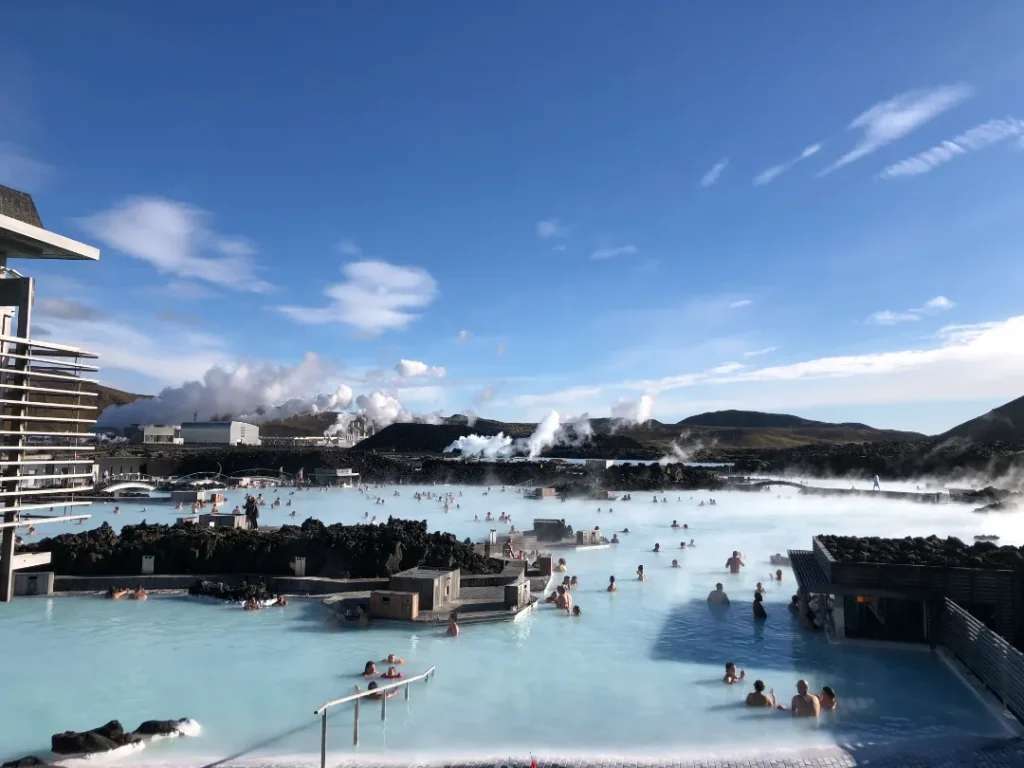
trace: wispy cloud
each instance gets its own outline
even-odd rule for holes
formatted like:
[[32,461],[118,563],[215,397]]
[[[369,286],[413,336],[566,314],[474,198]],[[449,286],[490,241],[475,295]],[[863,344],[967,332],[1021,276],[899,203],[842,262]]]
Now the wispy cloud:
[[209,214],[188,204],[159,197],[130,197],[108,210],[81,219],[80,223],[93,237],[108,246],[150,264],[162,273],[201,280],[225,288],[242,291],[265,292],[271,289],[271,285],[259,277],[253,260],[254,248],[246,239],[219,234],[209,226]]
[[337,250],[344,255],[350,257],[358,257],[362,255],[363,251],[361,247],[357,243],[350,239],[342,239],[337,245]]
[[822,143],[815,143],[804,148],[799,155],[786,162],[770,167],[756,176],[753,181],[754,185],[759,186],[765,185],[772,182],[779,176],[791,169],[796,164],[803,160],[811,157],[818,153],[822,147]]
[[26,191],[31,192],[50,178],[54,171],[53,166],[35,159],[24,148],[9,142],[0,142],[0,183]]
[[868,318],[866,322],[877,325],[894,325],[907,322],[915,322],[925,316],[947,311],[956,306],[953,301],[944,296],[940,295],[929,300],[920,306],[900,311],[882,310],[872,313]]
[[567,228],[556,218],[543,219],[536,223],[536,234],[540,239],[545,240],[556,238],[564,238],[568,233]]
[[471,336],[471,332],[467,329],[460,329],[456,335],[456,341],[460,344],[465,344],[470,340]]
[[992,120],[974,127],[948,140],[942,142],[922,152],[887,167],[881,172],[880,177],[886,179],[924,174],[962,155],[985,148],[1018,136],[1024,136],[1024,121],[1016,118],[1007,118]]
[[774,346],[769,346],[762,348],[748,351],[744,353],[744,357],[750,358],[755,357],[763,356],[771,353],[777,351],[778,347]]
[[733,309],[743,308],[752,305],[753,301],[749,299],[744,298],[733,301],[729,303],[729,307]]
[[623,256],[628,256],[635,255],[640,251],[634,244],[626,244],[626,245],[602,248],[597,249],[591,253],[591,259],[596,260],[605,260]]
[[716,184],[727,167],[729,163],[728,158],[723,158],[714,164],[703,176],[700,181],[700,187],[707,188]]
[[906,92],[874,105],[854,119],[848,126],[850,130],[859,130],[863,133],[860,140],[850,151],[843,155],[818,175],[825,175],[862,158],[890,143],[903,137],[969,97],[973,92],[969,86],[958,84]]
[[429,306],[437,296],[438,291],[435,279],[423,268],[397,265],[382,261],[367,260],[348,263],[342,269],[345,281],[330,285],[323,291],[330,300],[329,305],[317,307],[297,306],[279,306],[278,310],[295,321],[306,324],[324,324],[337,323],[350,326],[365,334],[374,335],[384,331],[404,328],[419,316],[417,311]]
[[71,299],[57,298],[42,298],[35,302],[35,311],[47,318],[56,318],[66,320],[94,321],[106,318],[106,313],[92,306]]

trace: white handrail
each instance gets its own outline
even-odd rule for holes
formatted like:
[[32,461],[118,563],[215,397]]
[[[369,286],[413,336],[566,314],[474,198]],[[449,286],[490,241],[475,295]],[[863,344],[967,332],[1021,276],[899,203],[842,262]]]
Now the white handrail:
[[426,679],[435,672],[437,666],[431,666],[428,670],[418,675],[408,678],[404,678],[393,683],[389,683],[370,690],[360,691],[341,698],[326,702],[313,712],[314,716],[319,716],[332,707],[360,699],[379,695],[389,690],[399,688],[417,681]]

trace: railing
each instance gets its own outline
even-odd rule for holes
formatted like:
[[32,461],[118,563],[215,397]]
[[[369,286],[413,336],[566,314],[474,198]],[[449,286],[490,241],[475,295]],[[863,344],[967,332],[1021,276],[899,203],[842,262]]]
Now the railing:
[[[93,489],[92,456],[95,435],[92,430],[98,416],[96,380],[87,376],[97,370],[96,366],[83,361],[94,359],[95,355],[70,346],[34,340],[2,331],[10,327],[10,316],[4,316],[0,332],[0,603],[12,597],[13,572],[19,567],[15,554],[15,529],[34,525],[87,519],[88,515],[62,514],[53,515],[39,514],[44,510],[52,512],[59,508],[86,506],[89,502],[75,496]],[[19,313],[28,311],[28,307],[19,307]]]
[[380,698],[381,708],[380,720],[386,720],[388,692],[404,687],[405,700],[409,702],[411,684],[420,681],[428,682],[435,672],[436,667],[432,666],[427,670],[420,674],[383,685],[371,690],[359,690],[347,696],[326,702],[314,711],[314,716],[322,717],[321,734],[321,768],[326,768],[327,713],[332,708],[350,702],[354,702],[353,739],[353,745],[358,746],[359,738],[360,701],[365,698]]
[[996,632],[988,627],[952,600],[945,598],[940,630],[942,643],[975,675],[979,678],[1017,719],[1024,721],[1024,655]]

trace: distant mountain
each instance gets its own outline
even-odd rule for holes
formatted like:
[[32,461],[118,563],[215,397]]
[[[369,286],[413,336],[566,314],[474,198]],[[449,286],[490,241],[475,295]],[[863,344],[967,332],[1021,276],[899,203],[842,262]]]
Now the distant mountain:
[[958,438],[980,443],[1000,442],[1015,443],[1024,442],[1024,395],[973,419],[965,422],[940,435],[940,439]]
[[100,414],[108,407],[114,405],[124,405],[140,399],[146,399],[152,396],[132,393],[120,390],[100,384],[98,384],[96,401],[97,409],[97,413]]
[[758,428],[779,428],[837,426],[823,422],[809,420],[794,415],[769,413],[753,411],[730,410],[707,412],[686,418],[678,422],[678,426],[733,427]]

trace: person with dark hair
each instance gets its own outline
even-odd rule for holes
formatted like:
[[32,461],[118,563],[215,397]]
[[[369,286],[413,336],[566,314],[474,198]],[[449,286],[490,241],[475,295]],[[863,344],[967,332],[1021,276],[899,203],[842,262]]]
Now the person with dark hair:
[[707,601],[709,605],[722,606],[728,606],[730,603],[728,596],[724,591],[723,583],[716,583],[714,590],[708,594]]
[[609,577],[609,584],[605,591],[612,592],[617,591],[617,587],[615,577],[614,575]]
[[447,635],[451,637],[458,637],[460,633],[460,629],[457,620],[457,612],[452,611],[449,616],[447,631]]
[[745,701],[746,706],[755,707],[775,707],[775,700],[774,693],[770,691],[768,694],[764,694],[765,686],[764,681],[756,680],[753,685],[754,691],[748,694]]
[[738,670],[734,662],[730,661],[725,663],[725,673],[722,681],[728,684],[734,684],[745,678],[745,670]]
[[364,677],[372,677],[377,675],[377,669],[375,663],[371,660],[372,661],[367,661],[364,667],[364,672],[362,673]]
[[752,605],[753,617],[756,620],[763,620],[767,619],[767,613],[763,605],[763,596],[761,592],[754,591],[754,601]]
[[822,691],[819,697],[820,703],[820,707],[822,711],[835,711],[838,707],[838,698],[833,688],[829,686],[823,686]]

